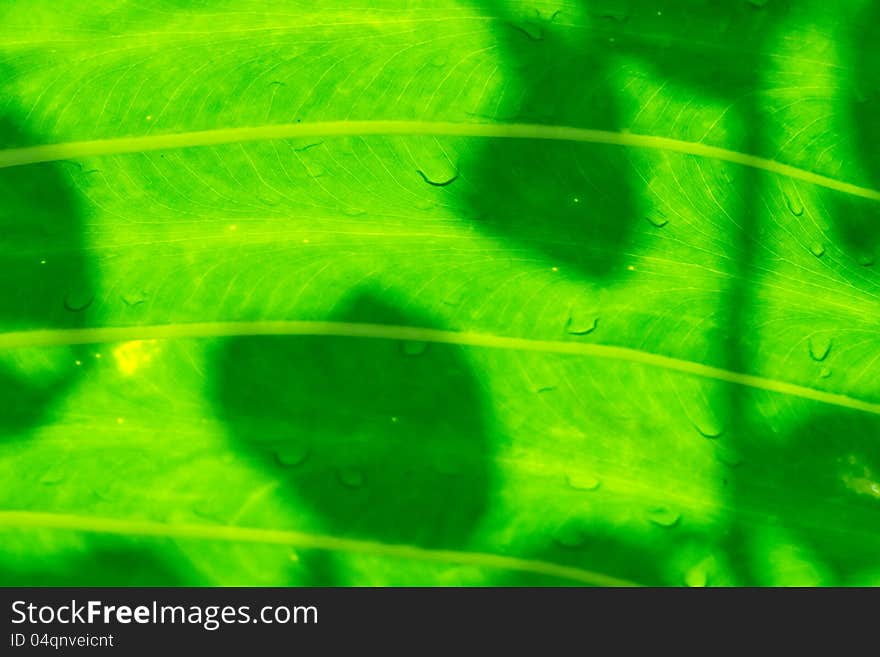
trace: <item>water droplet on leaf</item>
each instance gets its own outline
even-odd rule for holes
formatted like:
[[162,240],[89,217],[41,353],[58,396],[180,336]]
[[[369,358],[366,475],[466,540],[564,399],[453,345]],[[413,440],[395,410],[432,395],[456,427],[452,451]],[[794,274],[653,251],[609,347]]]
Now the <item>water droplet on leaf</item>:
[[94,295],[89,291],[83,289],[78,291],[70,291],[64,296],[63,303],[65,309],[70,312],[76,313],[83,312],[91,306],[94,300]]
[[666,507],[657,507],[650,510],[647,516],[650,522],[658,526],[666,528],[672,528],[678,525],[682,516],[677,512]]
[[869,254],[862,254],[858,256],[858,262],[860,266],[867,267],[872,267],[875,263],[875,259],[873,255]]
[[406,356],[415,357],[425,354],[429,346],[428,342],[420,341],[413,341],[408,340],[400,342],[400,346],[401,352]]
[[598,323],[598,319],[594,314],[572,311],[570,311],[566,327],[568,333],[574,335],[587,335],[593,332],[597,327]]
[[192,509],[195,514],[201,517],[218,522],[222,522],[224,520],[223,515],[223,510],[222,505],[218,504],[216,500],[207,499],[209,500],[203,500],[193,505]]
[[649,215],[646,216],[646,220],[654,226],[658,228],[661,228],[667,225],[669,221],[662,213],[658,213],[659,216]]
[[831,337],[814,335],[809,338],[809,353],[812,359],[818,362],[825,360],[831,350],[832,344]]
[[306,161],[305,166],[307,173],[311,178],[315,178],[322,177],[327,173],[326,169],[320,164],[312,161]]
[[566,480],[569,487],[575,490],[582,491],[594,491],[598,489],[601,483],[598,478],[588,473],[572,473],[567,475]]
[[278,464],[285,467],[294,467],[300,465],[306,461],[310,454],[310,446],[307,442],[301,441],[292,441],[283,445],[274,451],[274,457]]
[[626,22],[629,18],[629,9],[626,3],[615,2],[607,4],[609,6],[600,8],[596,13],[599,18],[611,20],[621,23]]
[[55,485],[60,483],[66,478],[66,471],[59,466],[52,466],[41,477],[39,481],[44,485]]
[[703,569],[693,568],[686,573],[685,578],[685,584],[689,587],[702,588],[706,586],[708,580],[707,575]]
[[684,580],[685,584],[689,587],[696,587],[700,588],[708,586],[709,574],[709,570],[711,559],[707,559],[693,566],[685,573]]
[[583,531],[577,526],[570,524],[566,524],[554,531],[552,535],[552,540],[559,545],[565,548],[574,549],[582,547],[586,541],[586,537]]
[[828,367],[823,367],[820,372],[820,377],[823,378],[828,378],[832,375],[832,370]]
[[363,473],[359,469],[353,468],[343,468],[337,471],[337,476],[340,483],[344,486],[350,488],[361,488],[365,483],[366,479]]
[[694,426],[703,437],[710,439],[718,439],[724,432],[724,426],[718,418],[712,414],[707,414],[706,416],[694,422]]
[[785,196],[785,201],[787,206],[789,210],[793,215],[798,217],[802,216],[804,212],[804,208],[801,202],[792,196],[786,193]]
[[737,467],[742,463],[743,459],[739,451],[729,446],[719,445],[719,446],[716,452],[716,458],[723,464],[733,468]]
[[132,307],[142,304],[147,301],[147,294],[143,290],[139,291],[134,291],[121,295],[122,300],[127,306]]
[[815,243],[811,245],[810,250],[814,256],[818,257],[822,257],[825,253],[825,249],[823,245],[819,243]]
[[518,24],[510,23],[511,27],[531,41],[537,42],[544,40],[544,34],[543,30],[540,26],[528,21],[526,21]]
[[437,178],[430,176],[421,170],[416,170],[417,173],[425,183],[434,187],[447,187],[453,184],[460,176],[456,173],[450,176],[444,176]]

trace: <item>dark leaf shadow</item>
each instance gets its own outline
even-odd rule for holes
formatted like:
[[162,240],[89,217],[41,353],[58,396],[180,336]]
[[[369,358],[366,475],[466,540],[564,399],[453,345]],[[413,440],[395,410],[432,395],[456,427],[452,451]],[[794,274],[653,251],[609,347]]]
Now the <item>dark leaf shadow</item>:
[[[219,416],[226,422],[235,447],[245,459],[284,474],[291,507],[311,509],[319,517],[323,530],[339,536],[433,548],[463,548],[485,511],[491,482],[490,453],[478,386],[456,347],[415,342],[325,337],[259,337],[227,340],[217,355],[214,396]],[[430,320],[399,311],[371,293],[363,293],[335,319],[342,322],[361,322],[428,327]],[[322,579],[333,579],[332,569],[326,563],[317,568]]]
[[179,571],[166,559],[158,557],[155,551],[143,548],[131,542],[113,538],[99,538],[89,542],[87,550],[70,557],[67,553],[42,555],[28,554],[22,566],[8,564],[0,566],[0,586],[11,587],[65,586],[84,587],[172,586],[184,586],[188,583]]
[[[849,110],[851,117],[855,148],[868,177],[867,185],[875,189],[880,187],[880,122],[877,111],[880,100],[880,45],[880,5],[875,2],[868,2],[864,13],[854,24],[858,26],[853,38],[853,44],[850,56],[853,78],[849,91],[850,97]],[[880,214],[877,201],[851,196],[835,194],[834,227],[841,242],[850,256],[863,266],[874,266],[880,256]]]
[[[729,145],[746,153],[760,153],[763,140],[754,94],[762,43],[789,8],[783,1],[761,7],[745,2],[720,7],[717,2],[676,0],[630,0],[626,2],[583,2],[572,9],[545,15],[535,10],[513,11],[510,6],[496,1],[479,3],[497,16],[496,41],[500,46],[506,80],[498,110],[489,119],[506,122],[549,124],[620,132],[628,129],[620,88],[618,55],[638,56],[664,79],[711,98],[734,105],[744,127],[740,143]],[[637,229],[646,225],[635,195],[635,176],[626,147],[567,143],[526,139],[487,140],[462,170],[464,180],[458,191],[463,217],[496,234],[541,253],[555,265],[564,262],[589,279],[613,276]],[[750,198],[730,213],[742,220],[738,248],[748,250],[755,207]],[[573,28],[565,23],[583,21],[578,12],[590,20],[590,28]],[[738,184],[743,189],[753,189],[753,180],[745,179]]]
[[[76,328],[87,323],[94,300],[94,276],[83,256],[81,209],[68,177],[60,167],[82,168],[74,163],[48,163],[0,169],[0,331],[9,332],[33,329]],[[89,363],[83,349],[61,347],[54,349],[0,351],[0,440],[20,437],[40,423],[48,409],[62,397],[83,374]],[[9,115],[0,117],[0,149],[36,143]]]
[[772,435],[763,427],[756,427],[752,435],[745,433],[735,445],[742,461],[730,478],[730,499],[739,516],[727,543],[734,563],[740,565],[740,579],[748,585],[767,584],[770,565],[766,554],[750,554],[749,545],[755,538],[755,527],[780,528],[795,547],[805,549],[817,566],[826,570],[835,585],[857,582],[859,574],[880,569],[880,539],[876,536],[880,522],[880,419],[854,411],[828,411],[810,416],[785,436]]
[[[735,123],[722,146],[744,153],[763,156],[771,144],[762,112],[760,90],[764,47],[792,8],[790,2],[720,4],[706,0],[632,0],[628,2],[583,2],[579,6],[591,20],[590,36],[576,40],[562,36],[566,30],[551,19],[533,20],[532,31],[542,38],[515,44],[510,39],[523,37],[503,26],[499,34],[510,69],[521,70],[527,92],[521,106],[515,107],[502,120],[549,122],[603,130],[626,130],[612,72],[616,55],[639,58],[663,84],[693,96],[693,103],[707,102],[720,105]],[[536,245],[556,240],[544,253],[565,258],[587,277],[608,275],[633,236],[637,222],[632,170],[621,147],[571,146],[516,141],[485,147],[470,204],[470,214],[515,241]],[[729,237],[725,252],[719,255],[732,275],[730,287],[719,298],[718,322],[724,342],[722,367],[739,372],[752,372],[755,346],[750,343],[755,274],[762,256],[762,174],[753,168],[738,168],[731,184],[736,186],[735,205],[724,208],[729,221],[719,225]],[[750,429],[742,425],[744,399],[734,389],[728,398],[717,401],[727,410],[723,418],[728,436],[737,436]],[[615,563],[616,555],[639,552],[634,546],[614,538],[606,542],[618,546],[610,550],[596,549],[597,562],[612,572],[625,570],[625,563]],[[592,177],[602,183],[593,195],[573,193],[574,185]],[[645,583],[664,583],[659,567],[634,574]],[[598,256],[584,256],[584,246],[597,247]],[[572,210],[573,199],[587,203]],[[592,220],[592,211],[606,219]],[[494,212],[505,220],[487,218]]]
[[[585,277],[608,276],[619,261],[637,218],[631,194],[627,153],[618,147],[519,139],[500,139],[483,141],[469,161],[462,164],[463,182],[456,187],[463,214],[482,228],[542,254],[551,264],[569,264]],[[497,2],[487,2],[486,7],[502,15],[495,33],[504,63],[505,84],[497,111],[486,120],[617,130],[624,127],[620,121],[613,80],[607,67],[608,43],[598,35],[578,33],[557,24],[557,15],[543,15],[534,10],[513,16]]]

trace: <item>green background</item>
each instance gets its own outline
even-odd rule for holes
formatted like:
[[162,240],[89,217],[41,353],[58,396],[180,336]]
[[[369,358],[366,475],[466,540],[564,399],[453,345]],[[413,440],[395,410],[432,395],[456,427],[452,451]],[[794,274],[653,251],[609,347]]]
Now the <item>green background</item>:
[[[450,0],[415,2],[107,1],[4,1],[0,16],[0,584],[161,585],[497,585],[629,583],[651,585],[880,585],[880,281],[878,277],[880,141],[880,4],[868,0],[519,2]],[[192,131],[329,123],[310,134],[195,146]],[[601,130],[614,144],[541,139],[531,127],[512,139],[467,132],[477,122],[502,133],[515,123]],[[364,134],[380,121],[417,121],[406,135]],[[272,321],[316,321],[316,335],[252,335],[297,332]],[[40,163],[18,163],[25,147],[50,143]],[[639,135],[676,139],[679,147],[646,148]],[[364,324],[385,326],[381,340],[357,336]],[[731,163],[739,154],[756,155],[758,167]],[[851,185],[818,184],[806,171]],[[706,156],[705,145],[722,148],[730,157]],[[108,341],[109,327],[129,327]]]

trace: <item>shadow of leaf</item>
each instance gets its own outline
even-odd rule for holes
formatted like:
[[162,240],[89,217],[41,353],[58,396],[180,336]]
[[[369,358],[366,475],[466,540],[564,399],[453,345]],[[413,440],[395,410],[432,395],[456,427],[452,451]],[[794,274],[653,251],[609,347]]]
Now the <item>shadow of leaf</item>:
[[[40,164],[0,169],[0,330],[8,332],[32,329],[71,328],[82,326],[88,320],[95,293],[92,274],[83,257],[81,212],[69,179],[59,168],[66,166],[74,169],[80,165],[68,164]],[[76,382],[88,365],[82,349],[60,347],[55,349],[24,349],[0,351],[0,438],[15,438],[39,423],[48,409]],[[35,142],[8,116],[0,116],[0,149]]]
[[150,586],[183,586],[188,584],[167,559],[159,557],[156,551],[143,548],[119,539],[96,539],[89,542],[89,549],[74,556],[66,553],[43,555],[28,554],[19,566],[8,561],[0,567],[0,586],[31,587],[43,586],[106,587]]
[[771,435],[765,428],[757,427],[751,437],[736,442],[742,461],[731,476],[731,498],[738,515],[738,526],[731,537],[730,549],[735,561],[741,564],[744,582],[754,585],[770,583],[774,568],[785,568],[785,563],[774,564],[774,554],[754,550],[761,528],[779,532],[783,538],[773,546],[777,552],[787,545],[804,553],[809,567],[820,569],[829,580],[824,582],[838,585],[856,582],[860,573],[880,568],[880,542],[875,528],[880,527],[880,420],[863,413],[843,411],[827,411],[809,416],[786,436]]
[[[573,264],[584,276],[599,277],[607,275],[617,263],[636,218],[628,184],[628,155],[618,147],[517,139],[486,140],[469,163],[463,164],[466,180],[459,197],[464,216],[472,217],[482,228],[539,251],[554,264]],[[557,24],[555,15],[546,17],[535,11],[518,15],[492,1],[485,6],[504,16],[496,29],[496,41],[500,47],[506,82],[493,120],[522,123],[535,123],[615,130],[621,129],[614,84],[608,69],[609,44],[591,32],[582,33]]]
[[[259,337],[228,340],[216,357],[215,399],[220,417],[226,422],[236,448],[249,459],[284,475],[291,506],[305,506],[317,513],[323,527],[337,535],[394,543],[453,548],[465,545],[484,512],[491,480],[489,461],[492,457],[486,436],[478,387],[456,347],[431,344],[327,337]],[[427,319],[402,313],[372,294],[362,294],[335,320],[418,326],[430,325]]]
[[[548,15],[497,2],[480,3],[500,17],[495,36],[501,50],[505,80],[493,121],[548,124],[621,132],[629,129],[632,112],[623,86],[628,75],[621,57],[638,57],[662,82],[683,87],[698,104],[701,98],[724,101],[744,126],[727,146],[748,153],[760,153],[763,144],[755,98],[762,42],[788,10],[787,2],[760,8],[745,2],[721,8],[716,2],[675,0],[621,2],[583,2]],[[564,143],[522,139],[488,140],[462,169],[465,173],[459,197],[463,214],[491,232],[538,251],[555,264],[562,261],[589,278],[611,277],[642,221],[643,210],[634,185],[645,185],[634,172],[627,149],[609,145]],[[755,211],[747,197],[740,208],[730,208],[730,214],[744,220],[736,248],[749,248],[740,241],[754,238],[749,223]],[[664,134],[667,117],[652,132]],[[635,111],[646,109],[642,98]],[[748,179],[741,188],[750,189]]]
[[[880,184],[880,149],[876,148],[880,140],[880,120],[877,113],[877,108],[880,101],[880,82],[877,75],[880,65],[880,8],[876,2],[867,2],[865,11],[855,23],[857,27],[850,56],[853,74],[849,110],[852,118],[853,142],[862,166],[868,176],[868,186],[876,189]],[[840,240],[851,257],[864,266],[874,266],[880,256],[880,214],[877,201],[835,194],[834,226]]]

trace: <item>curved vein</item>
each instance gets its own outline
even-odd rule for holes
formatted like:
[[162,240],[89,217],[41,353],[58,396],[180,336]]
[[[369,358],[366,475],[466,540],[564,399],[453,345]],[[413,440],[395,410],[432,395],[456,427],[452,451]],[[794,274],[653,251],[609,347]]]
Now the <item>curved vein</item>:
[[551,125],[375,120],[281,124],[99,140],[73,142],[0,150],[0,168],[94,156],[122,154],[269,140],[301,138],[327,138],[340,136],[416,136],[420,135],[549,140],[612,145],[675,152],[729,162],[766,171],[847,194],[880,202],[880,191],[831,178],[765,158],[700,143],[649,135]]
[[56,529],[123,536],[153,537],[210,540],[229,542],[283,545],[305,549],[313,549],[337,552],[369,554],[401,559],[466,565],[499,570],[516,571],[549,576],[595,586],[636,586],[633,582],[578,568],[542,561],[485,553],[427,549],[414,546],[341,538],[333,536],[292,531],[221,525],[175,524],[135,520],[106,518],[26,511],[0,511],[0,528],[21,529]]
[[633,363],[732,384],[801,398],[880,416],[880,405],[845,395],[827,392],[778,380],[742,373],[626,347],[570,341],[539,340],[470,332],[462,332],[416,327],[328,321],[255,321],[251,322],[211,322],[122,327],[99,327],[75,329],[53,329],[0,333],[0,349],[9,348],[59,346],[156,339],[213,338],[260,336],[321,336],[416,341],[465,346],[584,356]]

